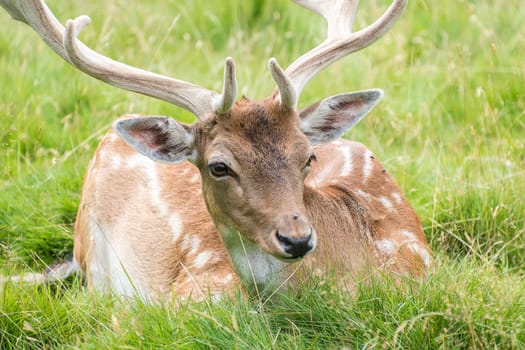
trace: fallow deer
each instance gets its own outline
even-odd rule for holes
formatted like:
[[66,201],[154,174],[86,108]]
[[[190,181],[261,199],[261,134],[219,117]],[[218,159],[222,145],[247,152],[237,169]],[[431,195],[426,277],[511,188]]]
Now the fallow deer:
[[[249,290],[273,289],[287,283],[299,283],[293,274],[300,259],[303,267],[325,271],[334,269],[345,283],[351,283],[351,276],[367,270],[383,270],[418,275],[423,273],[431,263],[430,249],[417,216],[393,178],[366,146],[340,138],[377,104],[384,94],[378,89],[339,94],[302,110],[296,108],[302,90],[311,78],[336,60],[368,46],[384,35],[401,15],[406,6],[407,0],[395,0],[381,17],[369,26],[356,32],[351,31],[358,0],[295,0],[300,4],[324,17],[327,22],[327,39],[283,70],[274,58],[269,60],[269,70],[277,86],[276,92],[262,101],[236,100],[237,93],[234,61],[226,58],[223,91],[219,94],[196,85],[148,72],[114,61],[95,52],[78,40],[77,36],[90,20],[86,15],[70,21],[63,27],[42,0],[0,0],[0,4],[16,19],[29,24],[58,55],[81,71],[117,87],[144,94],[172,103],[193,113],[199,120],[191,125],[167,117],[127,115],[115,122],[111,131],[103,138],[88,167],[74,232],[74,260],[60,267],[69,273],[78,267],[86,273],[88,286],[97,290],[111,290],[121,295],[155,296],[172,293],[177,297],[201,298],[210,295],[230,293],[241,284]],[[60,271],[52,269],[48,277]]]

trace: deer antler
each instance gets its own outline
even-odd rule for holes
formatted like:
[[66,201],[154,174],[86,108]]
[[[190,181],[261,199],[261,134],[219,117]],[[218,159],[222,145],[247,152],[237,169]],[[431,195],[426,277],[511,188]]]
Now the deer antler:
[[29,25],[38,33],[44,42],[66,61],[87,74],[114,86],[147,95],[179,106],[195,114],[199,119],[203,119],[211,112],[225,113],[230,110],[236,98],[236,87],[235,68],[233,60],[229,58],[225,61],[224,87],[221,95],[194,84],[146,71],[115,61],[92,50],[76,38],[80,32],[90,21],[89,16],[81,16],[74,20],[69,20],[64,29],[43,0],[0,0],[0,4],[13,18]]
[[[407,5],[407,0],[395,0],[384,14],[372,24],[358,32],[352,32],[352,28],[358,1],[354,0],[293,0],[299,4],[321,15],[327,22],[327,39],[321,44],[297,59],[283,72],[276,74],[272,73],[277,84],[281,96],[295,96],[295,101],[290,101],[285,105],[289,108],[294,108],[302,90],[309,80],[326,67],[343,57],[367,47],[387,33],[400,16]],[[275,79],[275,75],[282,76],[287,76],[289,83],[283,83],[285,79]],[[280,69],[274,63],[274,69]],[[281,103],[285,103],[281,97]]]

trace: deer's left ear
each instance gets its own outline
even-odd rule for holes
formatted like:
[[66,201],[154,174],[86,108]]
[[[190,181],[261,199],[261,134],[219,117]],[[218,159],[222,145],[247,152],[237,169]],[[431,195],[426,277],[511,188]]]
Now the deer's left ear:
[[313,105],[304,109],[299,112],[300,122],[300,127],[313,145],[317,145],[330,142],[338,138],[360,121],[381,99],[384,94],[382,90],[378,89],[372,89],[333,96],[325,99],[319,103]]

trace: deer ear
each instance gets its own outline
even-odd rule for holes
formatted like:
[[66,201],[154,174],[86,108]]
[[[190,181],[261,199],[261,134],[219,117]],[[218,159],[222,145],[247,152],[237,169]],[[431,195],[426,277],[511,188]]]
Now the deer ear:
[[333,96],[325,99],[319,103],[315,104],[300,111],[299,115],[300,119],[300,127],[313,145],[328,143],[338,138],[360,121],[383,97],[383,91],[379,89],[372,89]]
[[166,117],[147,117],[141,118],[122,119],[115,122],[113,128],[118,135],[128,144],[138,152],[153,160],[164,163],[173,164],[179,163],[189,158],[194,158],[194,138],[191,126],[177,122],[173,119]]

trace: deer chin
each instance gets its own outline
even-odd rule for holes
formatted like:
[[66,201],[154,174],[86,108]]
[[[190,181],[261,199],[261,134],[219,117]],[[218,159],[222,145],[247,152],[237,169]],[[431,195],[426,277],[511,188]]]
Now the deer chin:
[[300,260],[301,259],[294,259],[287,254],[271,239],[254,239],[250,237],[258,235],[248,235],[235,228],[232,228],[227,225],[222,224],[218,224],[217,227],[221,235],[223,241],[231,257],[234,250],[238,256],[237,251],[243,251],[247,254],[256,254],[260,256],[265,255],[287,263]]
[[281,273],[287,264],[281,260],[282,254],[276,255],[261,244],[248,239],[237,230],[232,229],[220,223],[217,227],[227,250],[234,269],[238,275],[243,285],[250,288],[255,287],[258,291],[266,288],[277,285],[280,278]]

